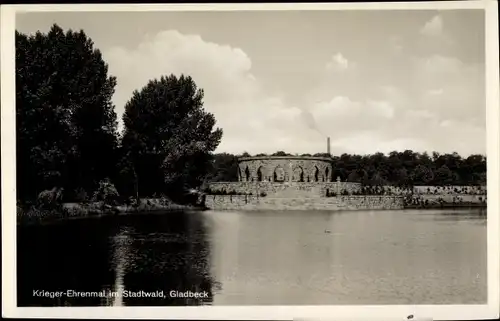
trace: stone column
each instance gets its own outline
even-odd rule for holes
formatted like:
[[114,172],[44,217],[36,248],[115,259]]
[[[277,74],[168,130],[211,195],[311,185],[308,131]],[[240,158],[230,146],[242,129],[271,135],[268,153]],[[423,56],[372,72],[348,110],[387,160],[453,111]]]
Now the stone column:
[[340,177],[337,177],[337,182],[336,180],[337,186],[337,195],[340,195]]

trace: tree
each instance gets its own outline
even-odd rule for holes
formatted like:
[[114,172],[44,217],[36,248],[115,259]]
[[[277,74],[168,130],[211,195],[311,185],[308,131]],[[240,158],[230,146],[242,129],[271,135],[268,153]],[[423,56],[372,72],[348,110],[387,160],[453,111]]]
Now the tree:
[[453,174],[450,170],[446,165],[442,165],[436,172],[436,176],[435,180],[438,186],[439,185],[445,185],[452,184],[453,182]]
[[203,109],[203,89],[198,89],[192,77],[182,75],[178,77],[170,75],[150,82],[139,91],[134,92],[131,99],[126,104],[123,119],[125,127],[122,144],[126,157],[131,165],[131,170],[134,174],[138,191],[137,195],[148,196],[158,192],[163,192],[173,197],[179,197],[188,189],[198,187],[206,176],[210,167],[211,153],[217,148],[222,136],[222,130],[218,128],[214,130],[215,122],[214,116]]
[[289,156],[292,155],[283,151],[278,151],[274,153],[273,152],[272,156]]
[[54,24],[47,34],[37,33],[30,36],[16,32],[16,105],[17,139],[17,183],[18,199],[32,199],[39,191],[59,186],[65,186],[70,195],[78,186],[88,190],[95,189],[100,180],[113,173],[115,164],[115,153],[117,140],[116,129],[116,116],[111,99],[116,83],[115,77],[108,77],[108,66],[103,60],[100,51],[94,48],[92,40],[83,32],[64,31],[58,26]]
[[392,181],[394,185],[403,188],[412,188],[414,185],[413,177],[410,174],[409,176],[407,171],[405,168],[401,168],[396,170],[394,175],[395,179]]
[[380,172],[375,172],[369,181],[369,185],[376,186],[382,186],[387,185],[387,181]]
[[428,185],[434,179],[434,175],[432,171],[427,166],[421,165],[417,165],[414,170],[412,174],[412,178],[413,182],[417,185]]
[[347,181],[352,182],[366,182],[366,180],[368,176],[365,170],[361,168],[359,168],[359,169],[351,171],[348,176],[347,179]]
[[323,157],[330,158],[331,156],[330,154],[326,153],[317,153],[312,156],[317,157]]
[[238,181],[238,161],[237,157],[231,154],[225,153],[214,154],[212,158],[210,173],[207,178],[208,181],[216,182],[221,181]]

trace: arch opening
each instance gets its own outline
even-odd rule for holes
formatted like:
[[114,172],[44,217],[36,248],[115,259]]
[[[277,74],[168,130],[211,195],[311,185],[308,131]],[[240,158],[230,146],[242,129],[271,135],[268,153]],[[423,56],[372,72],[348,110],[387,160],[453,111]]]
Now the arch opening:
[[285,173],[284,169],[280,166],[279,166],[275,168],[273,175],[273,181],[278,182],[284,182],[285,180]]
[[247,166],[245,170],[245,175],[246,181],[250,181],[250,172],[248,166]]
[[292,181],[299,182],[304,182],[304,172],[302,167],[300,166],[298,166],[294,168],[292,176]]
[[259,181],[259,182],[263,180],[262,166],[260,166],[257,171],[257,181]]
[[317,182],[319,181],[319,170],[317,166],[315,166],[314,177],[314,181]]
[[325,181],[331,181],[329,178],[329,176],[330,172],[328,166],[325,170]]

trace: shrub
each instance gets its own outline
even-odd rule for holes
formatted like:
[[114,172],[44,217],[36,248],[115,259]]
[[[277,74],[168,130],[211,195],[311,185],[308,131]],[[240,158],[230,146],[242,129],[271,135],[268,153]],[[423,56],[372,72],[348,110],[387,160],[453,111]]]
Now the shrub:
[[99,182],[99,186],[95,192],[94,193],[93,197],[93,201],[97,202],[100,201],[105,202],[103,203],[108,204],[116,202],[119,197],[119,193],[115,187],[109,180],[106,179]]
[[50,190],[45,190],[40,193],[39,194],[37,198],[37,205],[42,209],[55,209],[60,207],[61,205],[63,192],[64,190],[63,188],[59,188],[55,187]]
[[88,196],[87,192],[82,188],[77,188],[74,193],[74,197],[76,202],[83,203],[88,202],[89,199]]
[[261,197],[265,197],[268,195],[264,192],[261,192],[260,195]]

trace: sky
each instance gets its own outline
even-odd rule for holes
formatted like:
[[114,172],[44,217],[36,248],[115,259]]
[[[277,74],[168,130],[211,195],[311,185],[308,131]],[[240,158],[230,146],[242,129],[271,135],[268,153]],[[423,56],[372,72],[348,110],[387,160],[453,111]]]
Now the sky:
[[243,153],[271,153],[281,150],[291,153],[311,153],[326,152],[326,136],[331,137],[331,152],[335,155],[346,153],[369,154],[410,149],[420,152],[458,153],[464,156],[476,153],[486,154],[485,48],[484,10],[359,10],[345,11],[323,10],[316,11],[102,12],[45,12],[16,14],[16,29],[22,33],[47,32],[55,22],[64,29],[83,30],[93,41],[109,65],[109,74],[117,77],[117,86],[113,99],[120,123],[126,102],[130,99],[134,90],[139,90],[152,79],[171,74],[189,74],[205,93],[204,108],[215,115],[217,126],[223,129],[223,138],[216,152]]

